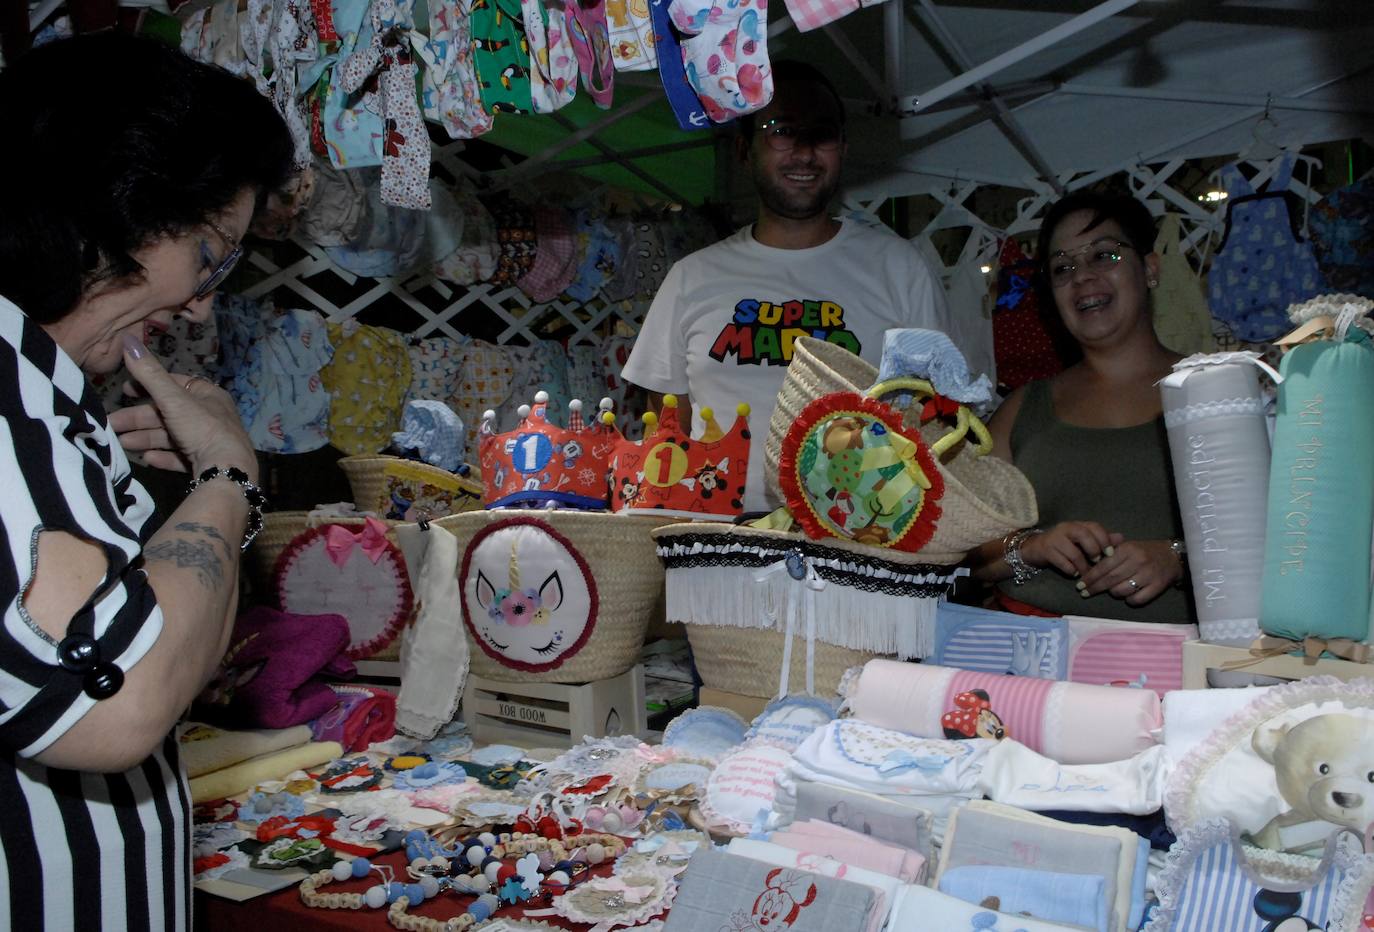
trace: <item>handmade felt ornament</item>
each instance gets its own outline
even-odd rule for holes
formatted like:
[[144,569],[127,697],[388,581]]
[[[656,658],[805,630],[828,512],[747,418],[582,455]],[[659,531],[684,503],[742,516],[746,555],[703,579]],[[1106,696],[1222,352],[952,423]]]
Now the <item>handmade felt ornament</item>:
[[780,480],[788,507],[811,539],[834,536],[859,543],[916,552],[929,541],[941,513],[937,503],[945,490],[943,480],[920,433],[903,425],[900,414],[882,403],[850,393],[835,393],[810,402],[785,437],[780,462]]

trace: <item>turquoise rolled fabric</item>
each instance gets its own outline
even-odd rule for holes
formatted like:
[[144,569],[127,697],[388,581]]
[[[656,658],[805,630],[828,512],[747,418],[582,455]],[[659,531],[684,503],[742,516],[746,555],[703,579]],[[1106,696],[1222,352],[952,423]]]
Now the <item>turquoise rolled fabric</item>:
[[1284,356],[1271,464],[1260,623],[1266,633],[1297,640],[1308,636],[1365,640],[1370,634],[1371,533],[1374,529],[1374,351],[1367,333],[1351,325],[1342,341],[1316,341],[1295,347]]

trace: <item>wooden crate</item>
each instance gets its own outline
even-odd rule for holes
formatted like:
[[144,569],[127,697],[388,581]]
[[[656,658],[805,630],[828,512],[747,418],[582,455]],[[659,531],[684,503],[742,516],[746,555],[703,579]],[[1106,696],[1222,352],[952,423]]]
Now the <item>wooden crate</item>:
[[647,728],[643,666],[637,665],[616,678],[578,685],[543,683],[510,683],[469,675],[464,691],[463,718],[478,744],[502,743],[522,747],[569,747],[581,741],[584,736],[626,735],[643,736]]
[[[1309,663],[1303,656],[1283,655],[1262,660],[1236,668],[1236,672],[1259,674],[1293,680],[1318,675],[1330,675],[1346,681],[1361,678],[1374,678],[1374,664],[1366,664],[1331,658],[1321,658]],[[1183,687],[1189,689],[1207,688],[1207,670],[1220,669],[1228,663],[1251,658],[1248,648],[1211,644],[1199,641],[1188,641],[1183,644]]]

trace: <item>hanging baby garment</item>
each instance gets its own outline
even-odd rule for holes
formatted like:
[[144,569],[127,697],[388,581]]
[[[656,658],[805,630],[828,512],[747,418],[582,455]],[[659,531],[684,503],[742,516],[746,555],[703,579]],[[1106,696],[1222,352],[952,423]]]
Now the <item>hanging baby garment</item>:
[[373,0],[370,10],[372,30],[367,43],[360,41],[354,52],[338,64],[339,88],[348,93],[357,93],[376,82],[383,129],[381,144],[381,200],[383,204],[411,209],[428,210],[432,204],[429,186],[430,141],[422,122],[416,94],[417,73],[408,37],[410,13],[391,0]]
[[[321,119],[324,140],[330,161],[336,169],[381,165],[384,130],[380,87],[377,82],[367,81],[368,71],[351,75],[361,82],[357,87],[347,84],[349,74],[342,65],[358,50],[366,54],[372,45],[374,26],[368,14],[370,0],[335,0],[333,22],[342,38],[324,97]],[[327,58],[317,63],[317,67],[331,60]]]
[[1320,268],[1331,290],[1340,293],[1351,293],[1374,298],[1374,178],[1367,177],[1348,187],[1332,192],[1312,208],[1310,222],[1313,243]]
[[703,129],[712,125],[702,101],[689,83],[684,61],[682,37],[669,15],[669,0],[649,0],[660,78],[667,99],[680,127],[685,130]]
[[1015,239],[1008,237],[1002,249],[999,261],[999,281],[998,296],[992,316],[993,338],[996,370],[1000,385],[1012,390],[1031,381],[1050,378],[1063,369],[1063,364],[1040,311],[1038,294],[1035,285],[1036,263],[1027,257]]
[[723,4],[707,0],[672,0],[668,9],[672,22],[685,37],[682,42],[683,63],[688,81],[712,121],[723,123],[762,108],[772,99],[773,85],[767,50],[766,0],[731,0]]
[[480,92],[486,111],[494,116],[499,113],[528,113],[532,111],[529,50],[519,0],[473,0],[471,7],[471,25],[473,56]]
[[648,0],[606,0],[606,5],[612,61],[616,70],[623,71],[651,70],[657,67],[657,58],[653,29]]
[[530,79],[532,105],[536,113],[552,113],[571,102],[576,92],[578,64],[567,22],[566,9],[559,3],[544,4],[537,0],[521,0],[531,62]]
[[579,0],[568,0],[566,8],[569,18],[568,31],[581,75],[584,88],[599,108],[608,109],[612,103],[614,70],[607,23],[607,13],[603,0],[590,0],[585,4]]
[[413,47],[425,65],[422,74],[421,97],[425,117],[442,124],[452,139],[473,138],[491,130],[492,116],[485,111],[479,90],[476,69],[474,64],[470,14],[468,0],[429,0],[430,34],[428,38],[412,32]]
[[1312,298],[1326,289],[1310,243],[1297,237],[1283,192],[1288,188],[1295,156],[1290,153],[1283,156],[1279,170],[1263,192],[1256,193],[1234,163],[1219,170],[1228,198],[1226,234],[1209,272],[1209,302],[1212,314],[1227,323],[1238,338],[1252,343],[1274,339],[1288,329],[1287,306]]
[[1165,347],[1184,356],[1215,351],[1216,346],[1210,313],[1198,279],[1181,251],[1179,236],[1179,216],[1169,211],[1162,219],[1154,248],[1159,260],[1158,284],[1151,293],[1155,333]]

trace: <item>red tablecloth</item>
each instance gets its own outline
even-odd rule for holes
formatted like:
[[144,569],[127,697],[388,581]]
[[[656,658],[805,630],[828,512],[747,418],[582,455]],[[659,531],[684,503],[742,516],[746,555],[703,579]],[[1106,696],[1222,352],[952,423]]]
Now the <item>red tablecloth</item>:
[[[309,908],[301,901],[298,887],[293,887],[242,902],[237,902],[199,892],[195,894],[195,929],[199,932],[299,932],[303,930],[322,930],[326,932],[381,932],[392,928],[386,918],[386,907],[336,910]],[[447,893],[408,911],[442,920],[461,913],[473,897]],[[362,892],[381,881],[374,872],[367,878],[332,883],[319,892]],[[376,863],[389,865],[402,876],[406,858],[401,850],[376,859]],[[538,917],[556,928],[587,929],[554,917]],[[514,918],[524,914],[519,907],[506,907],[497,914]],[[592,870],[592,876],[610,875],[610,867],[608,863]]]

